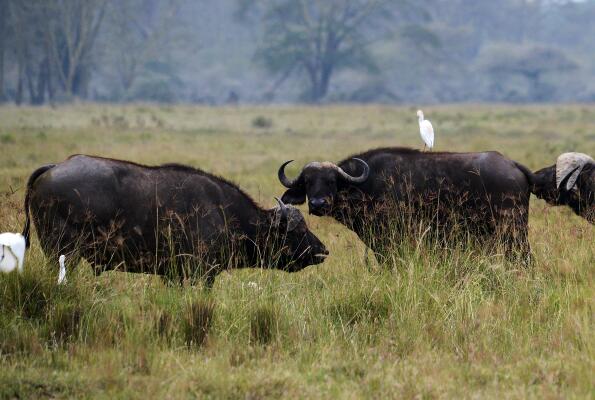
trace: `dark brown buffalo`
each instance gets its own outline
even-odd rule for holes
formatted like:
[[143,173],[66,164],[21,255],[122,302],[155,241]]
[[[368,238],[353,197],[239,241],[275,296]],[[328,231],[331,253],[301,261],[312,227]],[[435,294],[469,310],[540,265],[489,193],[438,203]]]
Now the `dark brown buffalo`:
[[279,180],[287,189],[281,200],[289,204],[302,204],[308,199],[309,213],[320,216],[331,216],[351,229],[376,253],[382,253],[388,242],[405,238],[408,227],[415,226],[422,235],[426,226],[433,232],[452,233],[456,231],[470,237],[484,241],[496,238],[505,244],[506,254],[528,258],[530,251],[527,237],[530,189],[528,180],[524,173],[515,163],[496,152],[464,153],[424,152],[405,148],[380,148],[352,156],[336,164],[329,162],[313,162],[306,165],[295,179],[289,179],[284,172],[289,161],[283,164],[278,171]]
[[527,171],[527,175],[531,178],[531,192],[551,205],[567,205],[578,215],[584,218],[592,224],[595,224],[595,161],[587,155],[579,153],[564,153],[558,157],[556,164],[539,170],[534,173]]
[[272,267],[292,272],[323,261],[328,252],[315,235],[310,232],[299,210],[279,202],[279,206],[272,209],[264,209],[259,206],[237,186],[223,179],[194,168],[173,164],[150,167],[129,162],[76,154],[60,164],[41,167],[33,173],[28,182],[25,203],[27,217],[24,235],[29,243],[29,209],[45,254],[53,257],[65,253],[68,259],[76,263],[81,255],[98,271],[118,268],[126,271],[172,275],[173,267],[182,266],[191,274],[199,273],[211,285],[216,274],[225,269],[246,266]]

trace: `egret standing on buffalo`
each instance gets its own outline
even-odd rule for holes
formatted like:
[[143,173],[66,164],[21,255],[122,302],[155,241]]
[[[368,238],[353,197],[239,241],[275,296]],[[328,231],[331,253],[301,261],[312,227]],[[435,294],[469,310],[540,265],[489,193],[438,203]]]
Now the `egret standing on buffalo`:
[[433,127],[429,120],[425,120],[423,112],[421,110],[417,110],[417,115],[419,119],[420,134],[425,144],[424,147],[424,151],[426,146],[431,150],[434,145],[434,132]]

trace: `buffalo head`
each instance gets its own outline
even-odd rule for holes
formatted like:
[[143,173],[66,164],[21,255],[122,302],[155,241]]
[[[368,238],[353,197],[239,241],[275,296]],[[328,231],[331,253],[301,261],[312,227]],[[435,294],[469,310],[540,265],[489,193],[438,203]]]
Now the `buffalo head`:
[[309,212],[314,215],[321,216],[329,214],[334,206],[338,191],[344,186],[363,183],[368,179],[370,168],[366,162],[357,158],[353,158],[362,166],[362,173],[358,176],[353,176],[344,171],[342,168],[331,162],[311,162],[304,167],[296,179],[289,179],[285,174],[285,167],[294,160],[288,161],[281,165],[278,171],[278,177],[281,183],[288,189],[282,196],[282,201],[291,204],[303,204],[307,196],[308,202]]
[[556,165],[544,168],[536,172],[533,184],[533,193],[538,197],[543,199],[553,205],[566,205],[573,209],[576,214],[588,220],[590,223],[595,224],[595,161],[590,157],[585,154],[579,153],[564,153],[558,157]]
[[290,272],[296,272],[310,265],[318,264],[323,262],[329,253],[324,245],[309,229],[301,212],[297,209],[291,206],[285,205],[283,201],[276,199],[279,205],[271,210],[271,215],[270,236],[274,242],[275,256],[280,269]]

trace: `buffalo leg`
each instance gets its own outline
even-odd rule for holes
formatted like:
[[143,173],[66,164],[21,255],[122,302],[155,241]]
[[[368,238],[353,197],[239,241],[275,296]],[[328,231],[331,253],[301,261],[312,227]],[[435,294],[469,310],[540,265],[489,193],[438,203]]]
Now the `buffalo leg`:
[[530,245],[528,238],[528,234],[527,225],[518,224],[514,224],[511,226],[507,227],[507,231],[502,236],[504,243],[505,255],[508,260],[514,262],[520,261],[527,266],[532,263],[532,257]]
[[214,284],[216,275],[215,273],[208,273],[204,278],[204,285],[206,289],[211,290]]
[[80,250],[78,244],[81,240],[73,233],[74,231],[64,219],[57,217],[51,220],[51,224],[38,224],[39,228],[38,235],[42,249],[45,255],[53,264],[58,265],[58,259],[60,255],[65,255],[65,264],[68,270],[72,270],[80,262],[81,256]]

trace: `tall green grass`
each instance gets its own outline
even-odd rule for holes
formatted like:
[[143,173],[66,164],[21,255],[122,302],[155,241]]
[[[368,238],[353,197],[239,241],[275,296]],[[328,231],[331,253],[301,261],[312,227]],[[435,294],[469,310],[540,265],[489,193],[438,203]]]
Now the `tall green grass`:
[[[108,272],[96,277],[86,262],[69,271],[66,285],[57,285],[57,260],[45,260],[36,238],[27,256],[25,274],[0,275],[0,398],[87,397],[152,398],[439,398],[443,397],[586,398],[593,396],[594,344],[594,316],[595,228],[565,209],[547,207],[543,202],[532,198],[529,234],[535,261],[529,268],[504,258],[501,251],[462,243],[439,247],[415,235],[386,258],[364,261],[364,247],[356,236],[328,218],[307,217],[308,224],[332,252],[326,263],[292,274],[271,270],[237,270],[219,275],[211,292],[199,285],[168,285],[155,276]],[[0,108],[0,135],[10,135],[14,140],[0,144],[0,231],[20,231],[24,220],[22,187],[32,169],[43,163],[61,161],[68,153],[81,152],[119,157],[152,164],[175,161],[184,162],[233,178],[261,203],[273,206],[272,196],[282,193],[274,172],[280,163],[293,157],[304,162],[324,158],[335,160],[377,145],[419,144],[414,108],[361,107],[212,109],[183,107],[82,105],[55,109]],[[583,106],[522,107],[450,106],[425,111],[435,126],[440,150],[478,150],[495,149],[535,169],[552,164],[559,152],[574,149],[595,155],[595,108]],[[265,131],[252,124],[259,115],[273,122]]]

